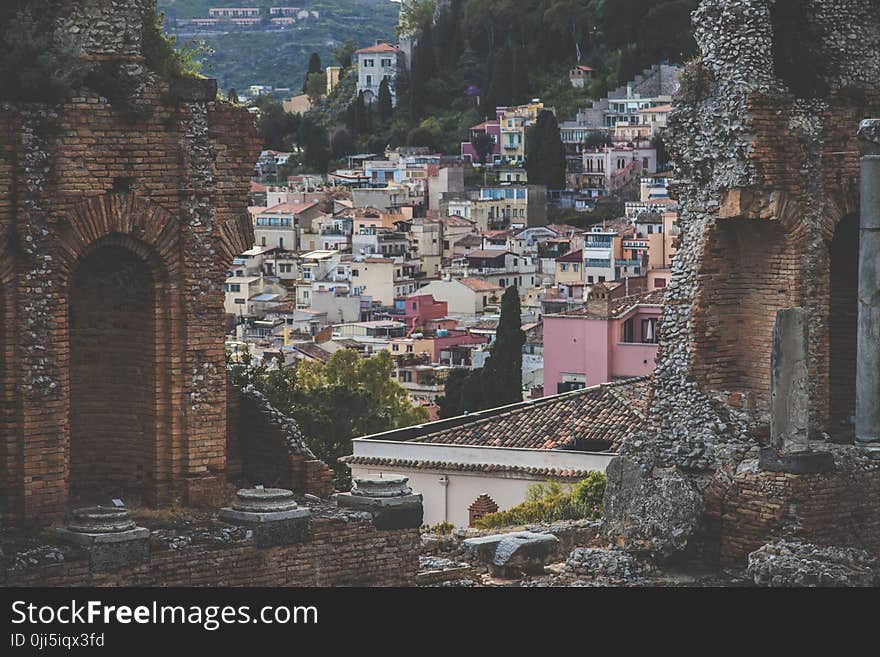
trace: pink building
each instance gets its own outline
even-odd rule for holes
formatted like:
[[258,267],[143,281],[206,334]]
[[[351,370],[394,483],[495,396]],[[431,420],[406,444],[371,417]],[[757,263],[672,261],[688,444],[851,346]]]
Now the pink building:
[[435,301],[433,295],[416,295],[407,297],[404,301],[404,321],[410,331],[420,327],[424,327],[429,321],[441,319],[448,314],[448,304],[444,301]]
[[658,348],[657,339],[657,328],[662,309],[663,290],[615,299],[602,288],[583,308],[544,317],[544,396],[610,382],[618,378],[649,375],[653,372]]
[[473,126],[470,130],[471,141],[461,143],[461,159],[467,159],[473,163],[479,163],[479,158],[472,144],[472,141],[477,133],[486,133],[493,137],[494,141],[493,148],[487,156],[486,160],[487,164],[491,164],[501,160],[501,119],[507,108],[498,108],[496,111],[496,119]]

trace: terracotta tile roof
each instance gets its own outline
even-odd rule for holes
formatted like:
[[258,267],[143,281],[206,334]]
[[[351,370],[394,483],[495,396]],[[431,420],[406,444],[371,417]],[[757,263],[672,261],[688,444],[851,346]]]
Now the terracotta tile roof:
[[636,111],[636,113],[641,113],[664,112],[669,112],[673,109],[671,104],[665,104],[654,107],[642,109]]
[[485,280],[476,278],[462,278],[458,281],[475,292],[501,291],[503,289],[495,284]]
[[580,248],[569,252],[560,257],[555,260],[558,262],[581,262],[583,259],[583,252]]
[[538,449],[564,449],[574,447],[577,441],[598,444],[606,449],[616,450],[625,435],[640,428],[645,421],[646,402],[633,403],[633,398],[640,395],[645,399],[650,388],[650,377],[639,377],[610,383],[481,412],[474,420],[412,438],[409,442],[422,443]]
[[328,361],[332,354],[328,351],[313,343],[306,343],[293,345],[293,349],[319,362],[324,363]]
[[348,465],[382,466],[409,469],[440,470],[446,471],[450,470],[493,473],[511,473],[532,475],[539,478],[572,479],[577,480],[582,479],[589,474],[589,470],[563,469],[545,467],[509,466],[493,464],[481,464],[452,462],[357,456],[352,455],[343,457],[337,460]]
[[506,250],[498,249],[487,249],[485,250],[474,250],[469,252],[467,256],[469,259],[472,258],[493,259],[502,258],[508,253]]
[[664,297],[665,289],[661,288],[653,291],[641,294],[628,296],[613,300],[610,306],[610,312],[613,317],[617,317],[628,312],[634,305],[662,305]]
[[361,49],[356,51],[356,54],[381,53],[401,52],[399,48],[387,43],[380,43],[373,46]]
[[318,204],[316,200],[311,202],[303,203],[283,203],[262,210],[261,214],[298,214]]

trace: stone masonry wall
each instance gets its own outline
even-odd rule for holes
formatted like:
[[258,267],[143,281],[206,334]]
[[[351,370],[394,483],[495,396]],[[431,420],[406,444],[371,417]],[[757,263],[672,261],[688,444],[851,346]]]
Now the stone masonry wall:
[[[620,544],[666,557],[690,548],[706,534],[707,489],[718,472],[756,458],[768,422],[770,339],[776,309],[801,305],[808,313],[811,432],[813,439],[848,440],[848,426],[840,426],[842,412],[831,410],[851,406],[853,369],[837,368],[832,374],[831,353],[854,337],[852,276],[832,281],[833,259],[856,259],[857,243],[845,239],[832,251],[838,226],[846,226],[858,211],[858,123],[865,117],[880,114],[880,17],[875,0],[703,0],[692,17],[702,57],[686,66],[669,121],[668,137],[676,168],[673,191],[679,202],[681,236],[666,296],[648,431],[626,438],[618,456],[609,466],[605,508],[608,533]],[[767,504],[776,504],[772,488],[763,488]],[[795,486],[797,496],[807,489]]]

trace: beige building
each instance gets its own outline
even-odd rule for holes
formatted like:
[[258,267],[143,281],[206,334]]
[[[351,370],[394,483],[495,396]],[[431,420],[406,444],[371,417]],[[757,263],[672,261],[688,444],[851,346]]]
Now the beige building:
[[418,289],[418,283],[413,276],[417,268],[415,264],[407,262],[402,258],[366,258],[362,261],[354,261],[351,266],[351,284],[355,296],[366,295],[379,302],[384,306],[393,306],[395,298],[403,298],[408,296]]
[[433,295],[435,301],[447,302],[448,314],[473,316],[481,314],[486,311],[487,306],[493,306],[499,302],[503,289],[498,285],[476,278],[461,278],[463,279],[440,280],[433,281],[417,291],[422,295]]

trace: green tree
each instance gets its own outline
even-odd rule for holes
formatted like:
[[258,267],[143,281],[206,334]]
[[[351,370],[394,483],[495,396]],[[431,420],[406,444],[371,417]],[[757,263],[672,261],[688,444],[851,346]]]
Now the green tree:
[[379,87],[378,96],[378,113],[380,121],[384,125],[391,121],[393,113],[393,102],[389,82],[387,77],[383,77]]
[[525,343],[525,335],[521,327],[521,310],[519,296],[516,286],[510,286],[505,290],[501,303],[501,312],[495,340],[492,345],[490,355],[483,369],[482,378],[485,399],[489,407],[495,407],[522,401],[522,349]]
[[309,118],[304,118],[301,122],[299,132],[299,144],[303,151],[303,162],[306,167],[321,174],[326,174],[329,168],[330,152],[329,136],[326,128]]
[[315,51],[310,56],[306,75],[302,87],[302,93],[307,93],[309,78],[312,74],[321,73],[323,70],[320,57]]
[[338,65],[344,70],[349,68],[352,66],[354,54],[358,48],[352,39],[348,39],[347,41],[335,49],[333,53],[335,59]]
[[565,185],[566,160],[565,151],[557,121],[553,113],[544,109],[538,116],[536,123],[528,130],[526,138],[526,167],[530,184],[544,184],[550,189],[564,189]]
[[479,132],[473,136],[471,143],[478,157],[479,164],[485,165],[488,156],[493,150],[495,143],[494,138],[486,132]]
[[353,136],[349,130],[343,126],[335,130],[331,138],[331,149],[333,158],[338,159],[342,158],[354,152],[355,145]]
[[298,137],[302,117],[284,111],[282,104],[269,96],[261,96],[257,103],[259,113],[256,125],[258,131],[262,138],[264,148],[273,150],[286,151],[291,150]]
[[462,401],[463,403],[462,395],[465,382],[471,373],[468,369],[462,368],[457,368],[450,371],[444,385],[444,395],[438,398],[436,402],[439,408],[438,414],[441,419],[459,416],[463,413]]
[[308,76],[305,93],[308,95],[310,102],[314,105],[325,95],[327,82],[326,75],[323,71],[316,73],[310,73]]

